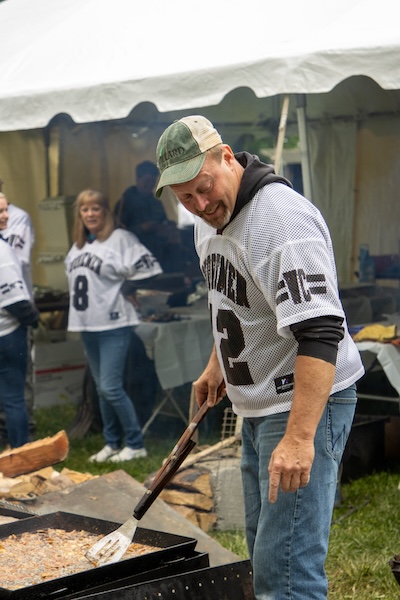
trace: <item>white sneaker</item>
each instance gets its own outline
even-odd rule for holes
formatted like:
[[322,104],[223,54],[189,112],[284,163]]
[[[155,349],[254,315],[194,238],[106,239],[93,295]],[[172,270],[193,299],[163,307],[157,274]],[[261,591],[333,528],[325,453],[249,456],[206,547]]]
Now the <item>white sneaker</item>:
[[127,461],[135,459],[147,457],[147,452],[145,448],[133,449],[125,446],[122,450],[117,453],[113,454],[110,458],[108,462],[112,462],[115,463]]
[[105,462],[112,456],[118,453],[119,451],[118,449],[114,449],[109,446],[110,445],[105,445],[100,451],[95,454],[94,454],[89,458],[89,462]]

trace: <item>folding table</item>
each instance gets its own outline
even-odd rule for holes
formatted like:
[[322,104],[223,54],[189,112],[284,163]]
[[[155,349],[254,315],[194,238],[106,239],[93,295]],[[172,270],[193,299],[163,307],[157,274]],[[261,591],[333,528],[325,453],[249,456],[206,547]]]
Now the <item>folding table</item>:
[[189,306],[170,309],[171,319],[164,321],[142,321],[134,330],[142,340],[149,358],[153,359],[156,372],[162,391],[162,398],[145,424],[142,429],[144,433],[158,415],[166,410],[173,411],[174,416],[179,416],[186,425],[188,421],[188,416],[184,414],[177,401],[175,395],[176,388],[197,379],[207,365],[213,345],[213,340],[209,313],[206,307],[199,308]]

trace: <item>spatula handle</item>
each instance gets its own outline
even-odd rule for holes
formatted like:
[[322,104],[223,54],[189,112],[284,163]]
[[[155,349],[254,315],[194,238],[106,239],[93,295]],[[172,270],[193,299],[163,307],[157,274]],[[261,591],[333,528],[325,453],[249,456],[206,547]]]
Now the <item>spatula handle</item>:
[[193,434],[197,429],[200,423],[204,418],[210,409],[206,402],[204,402],[192,419],[188,426],[178,441],[171,453],[170,456],[174,455],[179,447],[186,444],[187,441],[191,438]]
[[169,458],[167,463],[164,464],[145,493],[139,501],[134,510],[133,516],[138,520],[140,520],[150,507],[159,495],[160,493],[173,477],[182,463],[196,444],[193,440],[189,439],[185,446],[181,448],[179,455],[176,455],[173,460]]
[[149,487],[134,509],[134,517],[139,520],[145,513],[166,485],[167,485],[182,463],[196,444],[191,438],[210,408],[205,401],[196,413],[160,469],[158,471]]

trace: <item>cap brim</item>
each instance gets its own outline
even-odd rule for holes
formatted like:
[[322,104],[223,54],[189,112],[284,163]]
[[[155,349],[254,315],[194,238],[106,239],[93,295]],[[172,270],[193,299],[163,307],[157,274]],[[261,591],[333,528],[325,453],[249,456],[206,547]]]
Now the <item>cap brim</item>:
[[165,186],[175,185],[187,182],[195,178],[200,171],[204,163],[206,156],[206,152],[205,152],[190,159],[177,164],[175,164],[165,169],[161,175],[156,188],[156,197],[160,197],[162,191]]

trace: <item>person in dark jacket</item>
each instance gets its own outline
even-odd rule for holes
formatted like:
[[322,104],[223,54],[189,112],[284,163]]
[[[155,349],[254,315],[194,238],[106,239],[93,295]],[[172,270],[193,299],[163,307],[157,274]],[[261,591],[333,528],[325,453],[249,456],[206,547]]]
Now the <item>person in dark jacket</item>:
[[192,255],[188,249],[182,242],[181,233],[175,222],[168,219],[162,203],[153,193],[158,177],[158,170],[155,164],[150,161],[144,161],[136,166],[136,185],[130,186],[125,190],[115,206],[114,213],[119,224],[136,235],[143,245],[147,247],[158,260],[164,272],[184,272],[192,260]]

